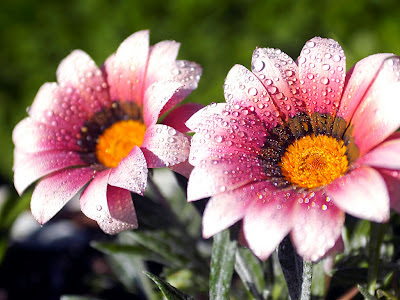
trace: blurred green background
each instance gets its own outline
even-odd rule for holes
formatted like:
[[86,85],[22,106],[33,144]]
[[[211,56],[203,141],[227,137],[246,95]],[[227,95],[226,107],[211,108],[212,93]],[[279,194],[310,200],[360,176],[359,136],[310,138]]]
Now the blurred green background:
[[0,97],[0,174],[3,183],[12,183],[12,146],[11,136],[13,128],[26,114],[26,108],[31,104],[38,89],[44,82],[56,80],[55,72],[59,62],[73,50],[78,48],[84,50],[100,65],[118,46],[130,34],[142,29],[151,29],[151,44],[162,40],[173,39],[183,43],[178,57],[200,63],[203,68],[203,75],[198,88],[186,101],[206,103],[223,101],[222,87],[226,74],[233,65],[238,63],[250,68],[251,54],[256,46],[280,48],[295,59],[306,41],[313,36],[331,37],[339,41],[346,53],[348,68],[363,57],[378,52],[389,52],[400,53],[400,3],[395,0],[337,0],[333,1],[245,0],[213,0],[135,1],[75,0],[63,1],[5,0],[0,3],[0,80],[1,84]]

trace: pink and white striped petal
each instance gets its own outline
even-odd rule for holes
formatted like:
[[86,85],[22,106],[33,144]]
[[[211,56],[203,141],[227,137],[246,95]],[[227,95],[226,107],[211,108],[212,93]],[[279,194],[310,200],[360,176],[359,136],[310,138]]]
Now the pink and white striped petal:
[[384,180],[378,171],[366,166],[365,166],[352,170],[347,174],[337,179],[326,187],[327,194],[332,200],[334,204],[347,213],[356,217],[376,222],[386,222],[390,216],[390,206],[388,190]]
[[316,261],[322,258],[335,244],[341,233],[345,218],[345,213],[331,202],[331,200],[323,190],[312,192],[305,192],[298,195],[293,214],[293,229],[291,232],[291,238],[300,256],[309,261]]
[[296,193],[292,193],[278,189],[268,182],[264,181],[259,183],[250,185],[250,188],[247,192],[247,196],[254,201],[247,210],[243,220],[243,229],[246,240],[250,248],[256,256],[263,260],[267,259],[293,227],[293,197]]
[[78,90],[83,100],[81,104],[92,114],[110,105],[110,101],[106,82],[101,71],[90,57],[84,52],[80,50],[75,50],[61,62],[57,70],[57,78],[60,86],[71,87]]
[[366,165],[374,167],[392,169],[400,169],[400,134],[394,134],[391,136],[395,136],[398,138],[384,141],[384,142],[364,155],[364,156],[357,160],[356,163],[360,165]]
[[49,220],[77,193],[93,178],[94,174],[93,170],[89,168],[74,168],[58,171],[48,176],[39,181],[34,190],[31,201],[31,210],[34,217],[40,224],[44,224]]
[[82,160],[80,155],[77,152],[60,150],[54,151],[49,151],[33,153],[25,153],[15,149],[14,152],[14,185],[20,196],[28,186],[38,179],[53,172],[73,166],[82,166],[87,165]]
[[355,110],[364,98],[367,91],[374,83],[375,78],[382,68],[384,61],[394,56],[394,54],[386,53],[382,53],[369,56],[359,61],[347,72],[345,86],[337,115],[338,116],[345,119],[348,124],[353,116]]
[[117,50],[116,53],[108,58],[105,63],[105,70],[107,74],[107,79],[110,89],[111,100],[120,100],[133,101],[139,105],[141,105],[144,92],[144,75],[145,75],[148,58],[149,48],[149,30],[143,30],[135,33],[123,41]]
[[189,161],[192,165],[196,165],[203,159],[223,153],[237,154],[239,155],[246,154],[252,156],[263,146],[267,133],[262,122],[256,114],[247,108],[236,108],[226,104],[221,103],[217,104],[212,104],[206,107],[195,114],[186,122],[186,126],[197,133],[191,139],[191,149]]
[[192,117],[193,113],[194,114],[204,107],[204,105],[197,103],[186,103],[174,109],[166,115],[162,122],[165,125],[175,128],[177,131],[185,133],[190,131],[190,130],[185,124],[188,119]]
[[242,219],[251,203],[258,199],[253,185],[245,185],[247,186],[240,187],[234,190],[213,196],[208,202],[203,214],[203,237],[208,238],[221,231],[229,227],[241,219]]
[[190,175],[194,167],[186,160],[187,161],[170,166],[169,165],[169,169],[187,178],[189,178]]
[[244,155],[232,155],[226,154],[226,155],[201,161],[193,170],[189,179],[187,194],[188,201],[193,201],[229,191],[233,190],[249,183],[260,180],[265,179],[265,174],[262,167],[259,162],[257,157],[253,157]]
[[174,64],[180,48],[180,43],[173,41],[162,41],[150,47],[145,81],[144,84],[144,92],[149,87],[156,81],[162,81],[172,79],[174,73],[171,67],[168,73],[164,71],[166,66],[170,67],[173,63]]
[[135,146],[126,157],[121,160],[117,167],[112,168],[111,172],[109,176],[108,183],[113,186],[125,189],[143,196],[147,183],[147,177],[148,173],[147,164],[145,157],[139,147]]
[[40,88],[29,111],[29,116],[36,121],[47,125],[48,126],[67,130],[74,133],[78,133],[83,124],[89,116],[91,110],[85,100],[77,89],[70,86],[61,88],[57,83],[45,83]]
[[279,113],[266,89],[259,78],[242,65],[235,65],[229,72],[225,80],[224,89],[224,95],[227,103],[234,107],[236,105],[254,112],[258,115],[261,120],[265,122],[269,130],[279,124],[283,124]]
[[253,53],[252,60],[252,71],[260,80],[266,88],[275,106],[281,114],[281,119],[286,120],[300,112],[304,112],[306,108],[303,97],[299,90],[298,73],[298,67],[294,61],[285,53],[278,49],[268,48],[256,48]]
[[349,130],[354,137],[355,143],[358,147],[361,155],[367,152],[384,140],[400,127],[400,118],[397,116],[400,109],[400,102],[394,95],[400,95],[400,58],[396,57],[387,59],[381,68],[375,80],[368,90],[362,101],[357,108],[351,121]]
[[298,59],[299,71],[299,77],[301,85],[301,89],[307,99],[307,104],[311,114],[317,112],[322,114],[327,113],[334,116],[339,106],[343,90],[346,73],[346,58],[342,49],[338,42],[331,39],[327,39],[316,37],[306,42]]
[[183,87],[182,83],[171,81],[160,81],[156,82],[146,90],[144,97],[143,110],[144,122],[147,128],[155,124],[156,124],[162,110],[166,103],[170,101],[175,101],[174,98],[178,97],[179,92]]
[[82,194],[80,199],[81,209],[86,216],[96,221],[104,232],[108,234],[115,234],[125,230],[137,228],[137,220],[131,196],[129,191],[116,187],[107,184],[111,170],[110,169],[99,172]]
[[54,150],[62,150],[79,151],[80,148],[77,143],[76,135],[65,129],[61,129],[37,122],[28,117],[19,122],[14,129],[12,136],[15,147],[30,153],[41,151]]
[[190,144],[188,136],[175,130],[174,128],[166,125],[157,124],[148,128],[147,128],[141,148],[146,158],[147,164],[149,168],[158,168],[171,166],[185,161],[189,158]]
[[388,189],[390,200],[390,207],[396,211],[398,213],[400,213],[400,188],[399,190],[400,182],[400,170],[399,170],[378,169],[380,175],[384,178],[386,185]]

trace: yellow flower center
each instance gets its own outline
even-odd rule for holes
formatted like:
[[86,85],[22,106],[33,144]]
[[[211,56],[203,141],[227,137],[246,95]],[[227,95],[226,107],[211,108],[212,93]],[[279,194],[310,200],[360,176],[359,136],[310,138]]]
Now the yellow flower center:
[[342,175],[347,170],[348,164],[348,160],[346,154],[346,147],[342,141],[338,141],[334,138],[324,135],[315,136],[314,134],[305,136],[291,144],[286,150],[280,164],[282,173],[288,181],[301,187],[310,189],[326,185]]
[[142,122],[133,120],[123,120],[115,123],[107,129],[99,136],[96,147],[96,157],[100,163],[107,167],[116,167],[123,158],[127,156],[134,146],[139,146],[142,144],[146,128]]

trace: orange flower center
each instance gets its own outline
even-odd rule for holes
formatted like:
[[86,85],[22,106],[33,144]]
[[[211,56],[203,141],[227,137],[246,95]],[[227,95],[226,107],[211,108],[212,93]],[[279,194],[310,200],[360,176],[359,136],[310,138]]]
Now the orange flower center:
[[282,173],[288,181],[301,187],[310,189],[322,186],[328,184],[343,174],[347,170],[348,164],[348,160],[346,154],[346,147],[341,140],[337,141],[335,138],[324,135],[315,136],[314,134],[305,136],[291,144],[286,150],[280,164]]
[[146,128],[142,122],[133,120],[122,120],[115,123],[104,131],[98,138],[96,148],[96,155],[99,162],[107,167],[116,167],[123,158],[127,156],[134,146],[139,146],[142,144]]

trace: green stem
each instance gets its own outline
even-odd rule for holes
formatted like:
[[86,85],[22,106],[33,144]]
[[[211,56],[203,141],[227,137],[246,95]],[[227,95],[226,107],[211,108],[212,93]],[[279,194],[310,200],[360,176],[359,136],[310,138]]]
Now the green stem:
[[380,250],[383,240],[384,235],[386,231],[387,225],[386,223],[380,224],[382,223],[377,223],[371,222],[370,234],[369,247],[369,259],[368,270],[367,289],[370,294],[373,295],[375,294],[376,283],[378,275],[379,264],[380,254]]

